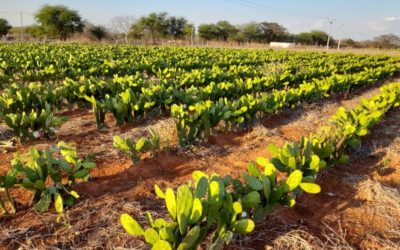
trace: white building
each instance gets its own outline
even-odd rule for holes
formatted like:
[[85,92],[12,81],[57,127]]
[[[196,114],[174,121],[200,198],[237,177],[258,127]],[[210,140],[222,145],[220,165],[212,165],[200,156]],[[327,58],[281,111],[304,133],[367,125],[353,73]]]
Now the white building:
[[270,42],[269,46],[272,48],[293,48],[295,47],[295,43],[291,43],[279,42]]

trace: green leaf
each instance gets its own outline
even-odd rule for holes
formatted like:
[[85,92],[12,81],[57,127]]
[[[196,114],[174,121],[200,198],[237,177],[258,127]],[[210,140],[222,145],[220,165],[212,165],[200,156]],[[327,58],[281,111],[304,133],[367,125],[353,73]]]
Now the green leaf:
[[154,221],[150,212],[148,211],[146,211],[146,216],[148,220],[150,227],[154,227],[153,228],[155,227]]
[[291,169],[296,170],[297,166],[296,164],[296,160],[295,157],[291,156],[293,157],[289,157],[288,161],[288,165]]
[[247,185],[254,190],[256,190],[258,191],[263,189],[263,186],[260,180],[253,176],[246,174],[243,175],[243,176],[246,181]]
[[287,196],[284,201],[284,205],[288,206],[290,208],[295,206],[296,202],[294,198],[290,196]]
[[350,156],[349,158],[349,155],[342,155],[338,160],[338,164],[346,164],[349,160]]
[[239,202],[234,202],[233,205],[233,209],[236,214],[238,214],[242,213],[243,209],[241,203]]
[[87,169],[83,169],[81,170],[80,170],[76,172],[73,174],[75,178],[83,178],[87,176],[88,174],[89,176],[89,173]]
[[178,250],[182,250],[193,249],[200,235],[200,227],[198,226],[196,226],[191,229],[183,240],[181,244],[179,245]]
[[252,161],[248,166],[248,170],[249,174],[256,177],[260,177],[261,176],[261,172],[260,171],[257,167],[256,164],[255,165]]
[[74,198],[78,199],[80,197],[78,193],[75,191],[71,191],[70,193]]
[[193,203],[192,210],[190,218],[190,224],[194,224],[198,222],[201,217],[203,212],[203,208],[201,200],[197,198],[194,198]]
[[92,162],[86,162],[82,163],[82,166],[87,169],[91,169],[96,167],[96,163]]
[[263,178],[263,184],[262,182],[263,188],[264,197],[265,197],[268,201],[271,195],[271,182],[269,178],[265,176]]
[[136,220],[132,218],[129,214],[124,213],[124,214],[121,215],[120,220],[121,223],[126,232],[133,236],[139,236],[144,235],[144,232],[142,228],[137,222]]
[[319,170],[320,158],[316,155],[312,155],[310,164],[310,168],[313,170],[317,171]]
[[300,182],[305,183],[313,183],[315,180],[316,179],[312,176],[303,176],[302,181]]
[[172,189],[168,188],[167,189],[165,195],[165,199],[167,208],[173,220],[176,220],[177,212],[177,208],[175,194]]
[[172,250],[172,248],[170,244],[166,241],[162,240],[157,241],[154,245],[153,244],[152,250]]
[[261,157],[257,157],[256,159],[256,163],[261,166],[264,167],[265,167],[269,164],[270,164],[269,160],[265,159],[267,158]]
[[55,208],[57,212],[61,214],[63,211],[63,201],[62,197],[59,193],[55,193],[54,196]]
[[161,239],[164,240],[171,242],[175,241],[174,240],[174,235],[173,231],[170,227],[166,226],[168,227],[161,227],[159,230],[159,234]]
[[320,186],[314,183],[301,183],[300,186],[301,189],[308,193],[315,194],[320,193],[321,189]]
[[224,241],[220,235],[216,240],[215,239],[209,247],[208,250],[223,250],[224,246]]
[[152,246],[155,245],[156,242],[160,240],[160,238],[157,232],[157,231],[152,228],[148,228],[145,232],[145,234],[144,234],[146,242]]
[[264,170],[264,174],[269,177],[271,177],[275,176],[276,170],[275,166],[271,163],[269,162],[265,164],[264,167],[265,167]]
[[43,212],[47,211],[51,202],[51,195],[47,194],[45,195],[43,195],[39,202],[34,205],[34,209],[39,212]]
[[345,143],[351,147],[355,148],[356,147],[360,145],[361,141],[358,137],[352,137],[345,141]]
[[160,218],[156,219],[154,222],[154,226],[157,228],[161,228],[166,226],[167,224],[167,223],[164,219]]
[[247,234],[254,230],[255,225],[253,221],[249,219],[243,219],[238,221],[233,224],[233,228],[234,232],[241,234]]
[[187,185],[182,185],[178,187],[177,194],[177,210],[176,208],[177,214],[177,218],[179,226],[180,232],[183,235],[185,235],[187,231],[187,226],[189,222],[193,203],[193,197],[192,193]]
[[253,208],[257,206],[257,205],[260,201],[260,196],[258,192],[256,191],[252,191],[244,197],[241,203],[243,207],[245,210]]
[[41,180],[36,180],[34,184],[34,188],[38,190],[44,190],[46,188],[44,182]]
[[368,134],[368,130],[366,128],[362,128],[358,131],[357,135],[360,136],[364,136]]
[[162,191],[158,185],[154,185],[155,192],[158,197],[162,199],[165,199],[165,195],[163,191]]
[[201,171],[195,170],[194,172],[193,170],[192,177],[193,179],[198,182],[203,176],[205,178],[208,179],[208,177],[205,173]]
[[138,152],[142,152],[140,151],[144,150],[145,146],[146,146],[147,142],[146,138],[143,138],[143,137],[139,139],[136,144],[135,148]]
[[71,196],[67,196],[63,201],[65,207],[71,207],[74,203],[73,197]]
[[268,147],[268,151],[274,155],[274,156],[279,154],[280,150],[273,144],[269,144]]
[[222,120],[226,120],[230,118],[232,114],[231,111],[228,111],[224,113],[222,119]]
[[197,198],[204,197],[206,195],[208,188],[208,180],[205,176],[201,177],[199,181],[197,182],[195,192],[195,197],[199,197]]
[[286,184],[288,191],[292,191],[298,187],[301,182],[302,178],[302,172],[300,170],[296,170],[290,174],[285,183],[287,183]]
[[72,171],[72,169],[68,162],[63,159],[59,160],[60,167],[61,166],[66,172],[71,173]]
[[209,186],[209,203],[212,204],[217,204],[221,202],[220,199],[220,183],[217,181],[211,181],[210,185]]

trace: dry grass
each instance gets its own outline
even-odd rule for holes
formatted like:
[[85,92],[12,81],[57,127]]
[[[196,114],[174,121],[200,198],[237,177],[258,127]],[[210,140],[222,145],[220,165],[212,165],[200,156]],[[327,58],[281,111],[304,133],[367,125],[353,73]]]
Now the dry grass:
[[6,228],[0,227],[2,234],[0,241],[9,249],[36,249],[46,246],[46,249],[112,249],[116,246],[121,246],[132,249],[146,249],[145,243],[139,239],[131,237],[124,232],[119,222],[120,213],[128,213],[136,217],[141,224],[145,221],[144,214],[139,203],[107,195],[96,199],[88,199],[78,204],[71,210],[67,210],[59,222],[56,222],[58,216],[54,213],[39,213],[35,214],[35,223],[23,228]]
[[228,248],[231,249],[238,249],[242,250],[247,249],[261,249],[253,246],[250,242],[271,242],[263,247],[266,249],[283,250],[317,250],[321,249],[336,250],[340,249],[343,250],[354,249],[346,240],[346,231],[339,226],[339,230],[336,231],[326,224],[321,225],[322,236],[317,236],[310,232],[308,228],[306,227],[287,223],[281,216],[271,216],[271,217],[259,224],[256,229],[251,235],[235,239]]
[[270,249],[283,250],[315,250],[320,249],[333,250],[337,250],[339,249],[344,250],[348,250],[354,249],[348,243],[345,238],[346,236],[346,232],[340,228],[340,230],[336,231],[326,224],[324,224],[322,238],[317,237],[308,232],[306,228],[301,228],[294,230],[290,231],[279,237],[273,241],[273,245],[269,247]]

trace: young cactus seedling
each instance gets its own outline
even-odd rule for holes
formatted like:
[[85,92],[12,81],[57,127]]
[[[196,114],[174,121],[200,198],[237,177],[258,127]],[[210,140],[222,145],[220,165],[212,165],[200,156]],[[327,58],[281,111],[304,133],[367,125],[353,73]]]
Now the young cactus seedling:
[[142,137],[136,142],[129,138],[125,139],[119,136],[113,136],[113,144],[114,148],[118,150],[124,154],[128,155],[133,162],[134,163],[138,163],[141,159],[141,154],[150,151],[152,157],[157,154],[160,149],[160,137],[156,131],[152,129],[149,129],[149,138]]
[[[94,162],[91,162],[92,157],[90,156],[80,160],[77,156],[76,148],[63,142],[59,142],[56,146],[42,150],[31,147],[29,153],[24,155],[18,154],[12,161],[12,169],[17,177],[16,183],[33,192],[31,203],[37,211],[42,212],[47,211],[52,202],[57,213],[62,213],[65,207],[73,205],[74,199],[78,199],[79,195],[75,191],[71,190],[72,185],[79,179],[84,181],[88,180],[90,172],[96,165]],[[68,182],[63,182],[63,176],[67,176]],[[58,152],[61,156],[56,156]]]
[[8,210],[5,203],[2,199],[0,196],[0,207],[3,211],[3,212],[7,214],[10,213],[14,213],[16,212],[16,208],[15,203],[13,199],[10,194],[9,190],[17,183],[16,173],[15,171],[11,169],[12,170],[7,171],[4,175],[0,176],[0,191],[4,190],[6,194],[6,196],[11,207],[11,210]]

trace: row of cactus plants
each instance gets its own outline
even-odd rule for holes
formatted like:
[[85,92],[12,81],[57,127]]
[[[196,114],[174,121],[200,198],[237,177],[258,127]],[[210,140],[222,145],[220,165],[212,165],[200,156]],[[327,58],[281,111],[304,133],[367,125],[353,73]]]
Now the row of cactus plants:
[[[322,170],[333,165],[346,163],[349,158],[345,151],[349,147],[355,147],[359,145],[361,137],[366,135],[369,131],[383,116],[389,109],[400,106],[400,82],[383,86],[379,94],[367,100],[362,100],[361,104],[353,110],[339,109],[331,119],[329,124],[316,133],[302,139],[298,142],[287,143],[281,148],[270,144],[268,148],[272,155],[271,161],[261,157],[250,163],[242,179],[235,179],[229,176],[221,176],[217,174],[208,175],[199,171],[192,172],[193,180],[178,187],[176,192],[168,187],[164,192],[156,184],[155,192],[158,197],[165,200],[166,207],[170,216],[168,220],[160,218],[155,219],[147,212],[148,225],[145,229],[132,217],[128,214],[122,214],[120,220],[123,227],[128,233],[134,236],[143,236],[147,244],[153,249],[196,249],[206,238],[212,235],[212,242],[207,248],[212,249],[222,249],[224,245],[229,243],[236,234],[248,234],[254,229],[255,223],[274,211],[280,205],[291,207],[295,205],[297,196],[303,192],[314,194],[319,193],[321,189],[319,185],[315,183],[318,173]],[[278,172],[284,173],[288,177],[280,179],[276,177]]]
[[[118,125],[137,120],[144,116],[165,110],[169,110],[172,104],[192,105],[209,100],[220,103],[223,97],[228,100],[245,99],[249,96],[256,98],[260,92],[264,92],[298,86],[304,81],[329,81],[338,77],[355,74],[365,71],[364,66],[376,70],[383,67],[383,71],[388,71],[385,62],[394,62],[388,68],[398,68],[398,60],[391,58],[383,58],[379,60],[373,57],[360,58],[356,61],[356,56],[329,56],[329,60],[338,57],[334,67],[324,61],[325,54],[305,55],[296,54],[293,60],[284,56],[285,61],[282,65],[282,72],[264,74],[259,70],[260,64],[253,65],[249,61],[227,67],[202,68],[202,70],[185,70],[183,65],[156,70],[157,79],[151,79],[142,75],[138,72],[132,75],[122,76],[115,75],[113,79],[105,79],[93,76],[82,76],[75,80],[67,78],[61,83],[57,82],[40,83],[36,82],[11,84],[0,94],[0,118],[12,129],[15,136],[23,140],[35,138],[40,135],[50,135],[63,120],[55,117],[54,112],[66,106],[83,105],[85,100],[91,103],[98,128],[106,127],[105,118],[107,113],[112,113]],[[228,120],[234,124],[240,124],[250,119],[253,115],[249,112],[232,112]],[[207,138],[207,135],[201,135],[205,129],[199,128],[192,129],[194,136],[193,140]],[[306,63],[306,71],[299,70],[298,59]],[[183,134],[188,128],[180,124],[176,128]],[[267,56],[268,60],[279,58],[283,55],[273,54]],[[187,135],[186,141],[190,139],[192,135]],[[244,103],[250,111],[251,106]],[[179,120],[179,115],[173,117]],[[245,110],[239,108],[235,111]]]
[[[331,93],[337,93],[347,91],[358,85],[375,82],[379,79],[388,77],[399,70],[400,64],[396,64],[370,68],[366,68],[361,71],[342,75],[330,74],[321,78],[312,78],[305,83],[293,79],[289,82],[276,80],[272,81],[258,78],[237,79],[233,81],[216,83],[212,82],[204,86],[197,86],[193,85],[184,89],[177,87],[175,82],[152,82],[135,91],[129,88],[123,90],[119,93],[112,96],[108,94],[97,96],[92,95],[83,97],[92,104],[94,115],[99,128],[105,127],[105,117],[107,113],[112,113],[119,125],[129,122],[157,111],[169,110],[176,121],[179,134],[184,130],[194,133],[196,139],[208,136],[200,135],[206,129],[202,129],[203,123],[216,119],[205,118],[201,115],[197,116],[199,105],[206,106],[207,102],[215,106],[225,105],[232,110],[230,116],[224,120],[234,125],[241,124],[255,116],[249,111],[262,112],[269,110],[275,111],[275,108],[281,108],[279,101],[286,107],[302,101],[311,101]],[[186,112],[190,116],[194,116],[199,120],[193,122],[198,126],[191,129],[179,123],[185,114],[176,112],[179,106],[186,107]],[[190,135],[186,135],[186,140],[190,140]],[[189,124],[191,119],[185,118]],[[264,93],[272,91],[270,95]],[[258,110],[253,110],[255,105]],[[276,102],[274,98],[279,98]],[[180,141],[184,140],[180,136]],[[287,102],[284,98],[288,98]]]
[[199,140],[206,141],[215,128],[223,124],[226,130],[237,128],[241,126],[250,124],[256,119],[278,111],[284,108],[291,108],[305,102],[311,102],[328,96],[332,94],[345,93],[351,90],[374,84],[379,80],[386,79],[398,71],[398,66],[388,65],[389,66],[372,69],[367,69],[363,72],[350,75],[333,75],[320,80],[314,79],[309,82],[300,84],[299,87],[281,90],[277,89],[267,93],[262,93],[257,96],[249,95],[245,95],[236,100],[231,100],[224,98],[214,101],[207,100],[198,102],[192,105],[174,104],[171,107],[171,114],[175,122],[179,145],[184,146]]

